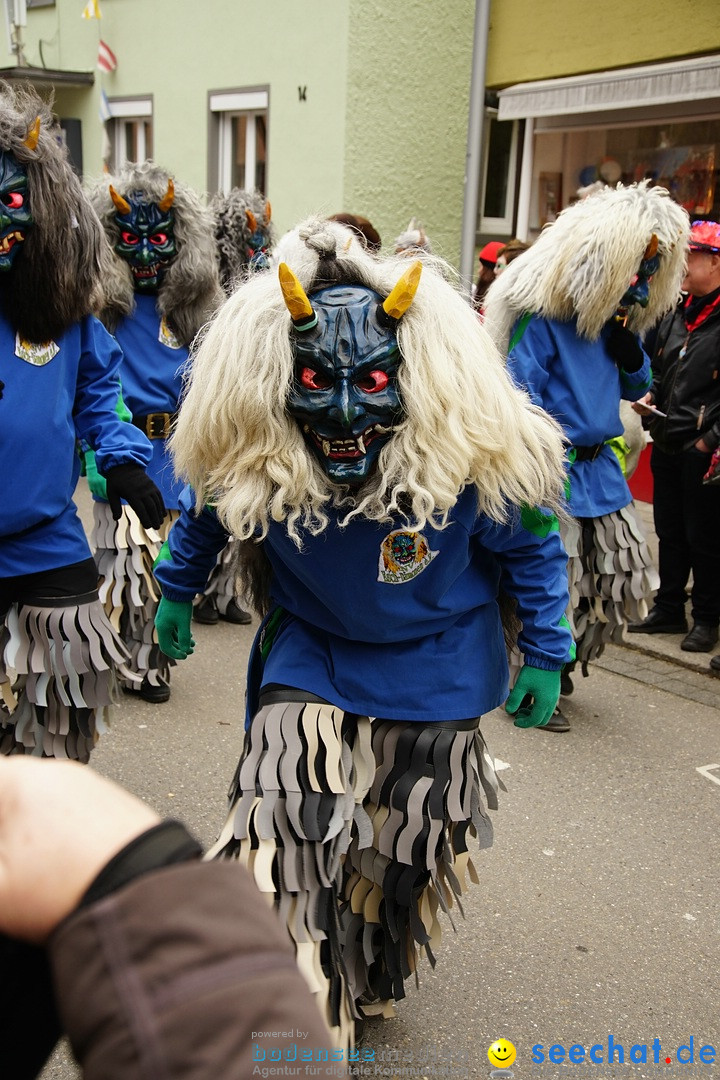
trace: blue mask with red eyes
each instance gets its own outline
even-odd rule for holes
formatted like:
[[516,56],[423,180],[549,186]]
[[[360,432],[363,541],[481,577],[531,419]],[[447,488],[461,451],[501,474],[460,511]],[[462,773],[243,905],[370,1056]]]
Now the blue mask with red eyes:
[[658,254],[658,242],[656,234],[653,234],[636,274],[622,298],[620,302],[620,309],[623,313],[628,307],[636,304],[644,308],[648,306],[650,285],[653,277],[660,265],[660,258]]
[[131,192],[124,201],[128,207],[128,213],[116,213],[115,218],[121,236],[115,246],[116,253],[128,263],[132,272],[135,289],[144,292],[157,291],[166,267],[170,264],[177,254],[174,232],[174,211],[170,208],[164,209],[163,205],[145,201],[142,192]]
[[9,270],[33,222],[29,207],[27,171],[9,152],[0,152],[0,272]]
[[333,286],[313,293],[310,299],[317,324],[306,329],[294,330],[295,374],[287,408],[301,428],[307,443],[332,482],[358,487],[369,477],[376,466],[381,449],[392,436],[393,427],[404,415],[397,383],[397,372],[401,360],[393,321],[383,317],[381,296],[365,286]]

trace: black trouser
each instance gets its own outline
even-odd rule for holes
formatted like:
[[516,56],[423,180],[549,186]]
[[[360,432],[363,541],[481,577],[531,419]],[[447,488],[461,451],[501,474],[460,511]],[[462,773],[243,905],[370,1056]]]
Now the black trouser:
[[98,581],[97,567],[93,559],[89,558],[79,562],[54,569],[12,577],[0,578],[0,619],[5,615],[13,603],[27,604],[35,606],[44,606],[44,602],[49,602],[50,606],[63,606],[57,602],[65,597],[70,598],[77,604],[96,598]]
[[692,449],[669,455],[653,445],[651,463],[654,480],[654,523],[659,542],[659,563],[660,587],[655,598],[655,605],[671,617],[683,617],[686,599],[686,588],[691,570],[693,575],[692,598],[692,619],[699,624],[717,626],[720,620],[720,487],[716,485],[702,485],[702,477],[709,466],[711,455]]

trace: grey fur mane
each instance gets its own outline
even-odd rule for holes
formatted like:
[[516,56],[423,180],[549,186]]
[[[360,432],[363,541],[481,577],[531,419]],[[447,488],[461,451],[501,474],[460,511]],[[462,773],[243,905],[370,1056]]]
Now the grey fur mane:
[[[10,271],[3,276],[0,293],[6,315],[14,329],[27,339],[38,343],[58,338],[72,325],[91,313],[100,303],[100,283],[105,277],[109,263],[99,222],[68,159],[50,104],[46,104],[32,88],[0,83],[0,151],[10,153],[27,170],[29,203],[33,223]],[[40,122],[37,144],[33,149],[26,145],[27,135],[39,116]]]
[[[182,345],[188,346],[222,300],[210,214],[193,191],[173,178],[175,190],[173,206],[178,254],[166,271],[158,293],[158,308]],[[132,314],[135,306],[134,286],[129,264],[113,251],[120,232],[116,220],[116,210],[109,192],[110,184],[120,196],[127,198],[131,192],[142,192],[147,201],[157,203],[166,195],[171,173],[148,160],[139,164],[129,165],[118,174],[95,182],[90,190],[90,197],[100,219],[112,254],[111,267],[105,286],[105,303],[100,316],[109,330],[114,331],[121,319]]]

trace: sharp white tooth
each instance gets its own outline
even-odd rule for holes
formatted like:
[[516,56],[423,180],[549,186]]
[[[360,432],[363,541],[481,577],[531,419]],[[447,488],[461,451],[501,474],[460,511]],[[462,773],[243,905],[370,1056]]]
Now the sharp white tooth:
[[323,438],[322,443],[322,448],[323,452],[326,457],[330,455],[330,449],[331,445],[329,440]]
[[362,434],[357,436],[356,441],[357,447],[363,455],[366,453],[366,449],[364,441]]

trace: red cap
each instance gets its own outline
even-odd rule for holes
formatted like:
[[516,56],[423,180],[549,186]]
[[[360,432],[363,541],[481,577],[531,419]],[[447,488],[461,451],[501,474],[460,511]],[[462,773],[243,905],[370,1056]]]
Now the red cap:
[[689,246],[691,251],[704,251],[714,253],[720,253],[720,224],[712,221],[701,221],[699,220],[692,223],[690,235],[690,242]]
[[506,241],[492,241],[485,244],[479,253],[478,257],[480,262],[490,267],[494,267],[500,250],[506,246]]

